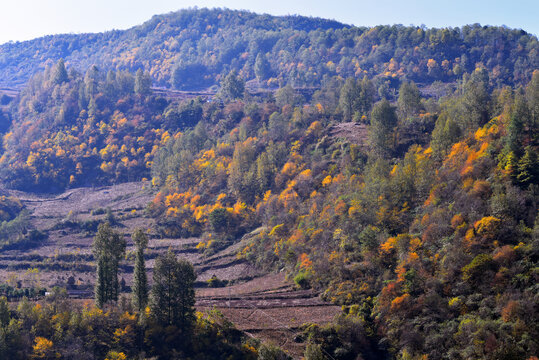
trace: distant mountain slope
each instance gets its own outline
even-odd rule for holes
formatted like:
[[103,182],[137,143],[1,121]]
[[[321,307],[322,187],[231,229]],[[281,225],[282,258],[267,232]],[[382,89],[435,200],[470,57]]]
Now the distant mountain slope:
[[[182,54],[181,45],[194,44],[201,46],[201,41],[211,38],[225,46],[229,45],[227,41],[222,42],[229,29],[236,29],[231,38],[231,42],[237,42],[242,36],[254,31],[261,33],[289,31],[304,31],[309,32],[319,29],[324,30],[346,28],[347,26],[337,21],[297,16],[278,17],[242,11],[199,9],[195,10],[184,10],[164,15],[157,15],[143,24],[127,30],[116,30],[93,34],[73,34],[51,35],[24,42],[7,43],[0,46],[0,84],[15,86],[21,85],[35,72],[43,69],[50,60],[54,63],[62,57],[77,69],[85,70],[94,63],[100,67],[136,70],[143,66],[147,68],[155,67],[157,61],[162,63],[153,75],[158,79],[169,80],[171,67]],[[233,56],[231,52],[221,57],[228,60]]]
[[352,27],[335,21],[297,16],[279,17],[248,12],[217,9],[189,9],[154,17],[142,25],[121,31],[117,30],[95,34],[55,35],[24,42],[7,43],[0,46],[0,86],[20,87],[37,71],[63,57],[68,66],[82,72],[95,63],[99,68],[133,71],[141,67],[150,72],[156,85],[186,89],[204,88],[218,83],[222,75],[235,68],[247,80],[257,78],[265,85],[274,86],[289,83],[296,86],[318,86],[326,76],[379,77],[379,83],[391,88],[395,79],[408,78],[418,82],[430,83],[436,80],[447,82],[456,80],[465,72],[471,73],[477,66],[486,67],[493,82],[500,84],[525,84],[531,77],[530,69],[539,68],[539,45],[537,38],[522,31],[496,27],[467,26],[460,28],[428,29],[398,25],[369,28]]

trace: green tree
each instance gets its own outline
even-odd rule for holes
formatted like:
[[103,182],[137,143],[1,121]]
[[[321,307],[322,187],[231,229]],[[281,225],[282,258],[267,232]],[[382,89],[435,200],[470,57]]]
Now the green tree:
[[258,54],[255,61],[254,68],[255,74],[258,80],[260,81],[268,79],[271,75],[271,69],[269,61],[267,59],[266,55],[262,53],[258,53]]
[[526,94],[527,100],[529,107],[530,115],[528,125],[529,131],[532,131],[532,136],[534,136],[533,140],[537,140],[538,135],[539,137],[538,131],[534,131],[532,130],[536,129],[539,124],[539,70],[534,70],[531,80],[526,88]]
[[259,184],[261,191],[270,190],[274,176],[274,170],[270,161],[269,156],[267,152],[262,152],[258,157],[256,162],[257,166],[257,180]]
[[227,209],[223,208],[217,208],[210,213],[208,218],[211,230],[213,232],[216,234],[224,233],[224,232],[228,231],[229,227],[230,219],[230,214]]
[[246,141],[244,142],[238,142],[235,144],[235,148],[229,170],[228,187],[232,193],[249,203],[253,200],[258,188],[257,180],[256,145],[251,141]]
[[98,91],[99,75],[100,77],[99,69],[94,65],[88,69],[85,75],[84,81],[85,85],[85,95],[88,97],[92,98]]
[[306,346],[305,352],[304,354],[305,360],[325,360],[327,359],[324,355],[320,344],[313,344],[311,343]]
[[417,115],[421,109],[421,95],[418,88],[414,82],[404,82],[401,86],[399,90],[398,105],[398,110],[403,120],[413,115]]
[[343,115],[345,121],[350,121],[357,110],[357,103],[359,96],[359,87],[356,80],[352,77],[347,79],[340,92],[339,105]]
[[117,232],[113,230],[108,222],[99,225],[97,234],[94,239],[93,250],[97,265],[97,277],[95,289],[95,299],[97,307],[101,307],[106,303],[110,301],[117,301],[119,292],[118,271],[119,262],[125,253],[126,245],[125,239]]
[[454,143],[459,139],[461,131],[458,125],[448,113],[444,111],[442,111],[435,123],[435,127],[432,133],[431,147],[432,147],[434,155],[436,159],[441,160],[445,156],[452,145]]
[[133,241],[136,247],[136,254],[134,272],[134,277],[132,293],[132,300],[134,308],[140,312],[143,312],[148,302],[148,287],[144,256],[144,251],[148,244],[148,238],[145,232],[141,229],[136,229],[132,236]]
[[149,74],[144,72],[143,70],[139,68],[136,73],[135,80],[134,90],[136,94],[143,96],[145,96],[151,94],[151,78]]
[[397,118],[394,107],[385,99],[375,104],[375,105],[371,114],[371,125],[369,131],[369,137],[372,150],[375,156],[386,158],[390,156],[393,152],[395,147],[394,130],[397,124]]
[[516,93],[515,99],[508,127],[508,133],[505,139],[505,145],[508,150],[513,152],[517,157],[522,156],[523,152],[524,123],[529,119],[530,114],[525,97],[521,94]]
[[484,69],[476,69],[469,80],[465,81],[464,86],[464,91],[462,100],[466,116],[463,120],[465,121],[464,129],[473,131],[478,127],[483,125],[489,120],[490,100],[490,96],[488,88],[489,82],[488,72]]
[[68,81],[68,74],[66,70],[65,64],[63,59],[60,59],[57,63],[54,69],[53,73],[52,80],[54,84],[61,84]]
[[0,297],[0,326],[4,328],[9,324],[10,320],[10,312],[7,300],[5,296],[1,296],[3,297]]
[[339,100],[339,106],[342,112],[345,121],[350,121],[355,118],[359,118],[359,115],[367,115],[370,111],[374,102],[375,90],[371,81],[365,76],[361,81],[359,81],[353,78],[348,78],[341,89]]
[[235,99],[242,98],[244,94],[245,90],[245,82],[238,74],[234,69],[225,77],[221,83],[221,93],[224,98],[233,100]]
[[282,87],[275,92],[275,96],[276,104],[281,108],[286,105],[296,106],[304,103],[305,101],[304,97],[300,94],[298,94],[294,88],[289,84],[285,85],[287,86]]
[[194,320],[194,309],[195,299],[194,284],[196,277],[195,271],[192,265],[187,260],[183,259],[178,260],[172,251],[169,250],[166,254],[161,256],[156,259],[153,276],[153,284],[151,292],[151,306],[152,314],[159,323],[165,325],[175,325],[182,329],[186,329],[190,327]]
[[524,154],[518,163],[518,172],[516,178],[518,182],[522,187],[526,187],[530,184],[537,184],[539,181],[539,163],[536,151],[530,146],[526,146]]
[[365,76],[359,84],[359,97],[357,100],[358,105],[357,105],[359,113],[362,115],[368,115],[372,108],[375,98],[376,91],[374,86],[372,82]]
[[258,352],[258,359],[261,360],[287,360],[291,359],[291,357],[283,351],[283,350],[276,346],[271,344],[262,344],[259,349]]

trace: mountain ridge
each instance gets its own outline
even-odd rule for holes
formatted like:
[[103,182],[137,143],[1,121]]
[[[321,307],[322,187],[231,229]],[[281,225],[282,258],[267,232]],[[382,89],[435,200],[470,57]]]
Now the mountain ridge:
[[[97,33],[51,35],[23,42],[0,44],[0,86],[20,87],[34,74],[64,58],[68,66],[81,73],[94,64],[105,70],[125,70],[133,72],[141,68],[150,72],[155,85],[186,89],[203,88],[218,84],[223,75],[234,69],[246,79],[260,78],[267,87],[288,84],[300,86],[318,85],[323,81],[324,75],[384,77],[392,66],[399,79],[406,78],[419,82],[422,72],[428,69],[432,79],[444,82],[456,81],[463,72],[471,73],[480,62],[492,73],[498,72],[501,82],[511,84],[516,70],[518,84],[525,84],[531,77],[531,73],[518,74],[529,65],[533,68],[539,66],[539,45],[536,37],[521,30],[475,24],[454,28],[430,29],[418,26],[386,25],[371,27],[357,27],[332,20],[295,15],[276,16],[236,10],[205,9],[186,9],[161,15],[155,15],[148,21],[125,30],[113,30]],[[256,73],[255,64],[258,55],[264,55],[268,65],[266,73]],[[197,74],[198,80],[189,79],[178,69]],[[427,59],[433,59],[438,66],[434,69],[427,68]]]

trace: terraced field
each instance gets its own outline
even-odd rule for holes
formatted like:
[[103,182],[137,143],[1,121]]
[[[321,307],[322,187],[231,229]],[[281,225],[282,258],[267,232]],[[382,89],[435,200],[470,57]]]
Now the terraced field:
[[[321,301],[312,290],[297,290],[290,281],[286,280],[284,274],[264,274],[247,262],[236,257],[238,250],[244,246],[244,239],[207,258],[196,249],[199,240],[195,238],[169,239],[159,238],[153,230],[153,220],[144,216],[144,209],[154,196],[148,183],[134,182],[105,187],[71,189],[60,195],[40,195],[0,189],[0,194],[18,197],[30,212],[32,226],[48,235],[47,240],[30,250],[12,250],[0,252],[0,282],[24,287],[41,286],[49,288],[57,286],[78,290],[81,297],[91,298],[95,279],[95,265],[91,249],[96,223],[109,215],[116,220],[115,229],[124,234],[128,243],[126,260],[122,262],[119,277],[125,281],[124,291],[128,293],[132,280],[134,246],[129,236],[136,227],[146,228],[151,237],[146,254],[146,262],[150,284],[155,257],[170,248],[178,255],[192,262],[197,272],[197,309],[201,311],[217,308],[240,329],[255,337],[274,342],[286,349],[298,359],[303,351],[303,346],[296,333],[298,327],[307,322],[327,323],[340,311],[340,307],[330,305]],[[214,276],[229,283],[222,288],[207,288],[205,282]]]

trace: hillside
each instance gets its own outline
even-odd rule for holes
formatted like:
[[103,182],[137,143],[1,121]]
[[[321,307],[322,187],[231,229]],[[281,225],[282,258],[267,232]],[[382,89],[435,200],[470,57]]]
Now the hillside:
[[247,80],[256,79],[265,86],[276,87],[290,84],[296,87],[319,86],[330,76],[379,78],[377,86],[387,83],[390,88],[395,86],[395,80],[405,78],[428,84],[434,81],[451,82],[458,79],[466,72],[471,73],[479,62],[487,69],[492,80],[498,84],[525,84],[531,77],[530,69],[539,67],[539,45],[537,38],[522,31],[498,27],[483,27],[477,24],[460,28],[430,29],[402,26],[352,27],[335,21],[297,16],[278,17],[241,11],[214,9],[190,9],[157,16],[143,24],[127,30],[118,30],[95,34],[56,35],[23,42],[7,43],[0,46],[0,86],[22,87],[32,75],[63,58],[70,67],[82,73],[95,63],[102,71],[125,70],[133,72],[140,68],[150,73],[155,85],[185,89],[205,88],[214,85],[231,70],[236,70]]
[[[533,359],[539,352],[538,284],[539,280],[539,72],[537,39],[519,31],[475,25],[456,29],[427,29],[397,26],[354,28],[319,19],[270,16],[224,10],[187,10],[153,18],[150,22],[126,31],[92,35],[101,64],[80,69],[69,53],[32,76],[18,95],[3,97],[3,151],[0,161],[0,178],[4,187],[0,201],[0,274],[13,298],[27,294],[39,299],[38,278],[44,285],[92,289],[100,270],[90,247],[100,223],[107,222],[128,240],[136,227],[149,235],[148,248],[135,251],[132,240],[127,241],[127,255],[118,260],[125,296],[135,282],[134,253],[147,260],[148,272],[153,275],[164,252],[194,263],[197,307],[211,315],[197,314],[192,323],[196,336],[225,348],[231,359],[287,358],[279,349],[256,342],[248,336],[276,341],[295,358],[318,359]],[[142,356],[173,357],[185,350],[174,340],[187,328],[159,321],[159,307],[137,308],[112,301],[102,308],[66,308],[53,299],[44,301],[47,310],[30,310],[21,305],[7,331],[22,342],[10,346],[0,336],[0,345],[30,356],[28,343],[52,339],[49,348],[67,358],[74,342],[65,342],[59,328],[69,334],[90,333],[93,325],[103,330],[99,339],[89,335],[76,345],[91,359],[121,352],[124,358]],[[186,348],[189,356],[220,357],[195,341]],[[166,91],[172,75],[175,87],[191,91]],[[237,323],[240,334],[221,315]],[[138,50],[124,56],[136,43]]]

